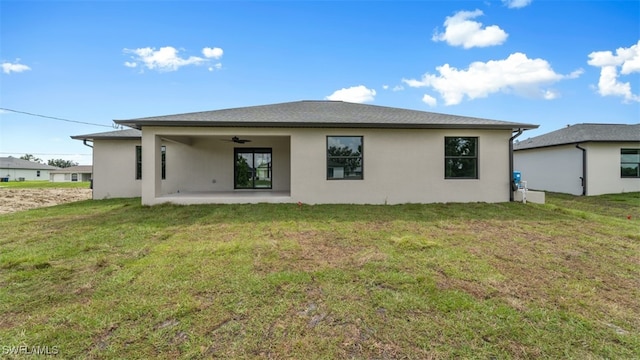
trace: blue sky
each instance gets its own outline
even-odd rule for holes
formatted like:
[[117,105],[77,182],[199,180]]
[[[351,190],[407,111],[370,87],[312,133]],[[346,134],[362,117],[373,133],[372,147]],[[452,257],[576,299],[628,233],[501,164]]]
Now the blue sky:
[[330,99],[519,122],[540,124],[540,129],[527,132],[522,138],[538,135],[572,124],[589,122],[630,124],[640,122],[640,1],[630,1],[379,1],[323,2],[123,1],[0,1],[0,108],[101,125],[97,126],[55,120],[0,110],[0,156],[33,154],[45,160],[61,158],[91,165],[91,150],[68,136],[112,130],[112,120],[303,100]]

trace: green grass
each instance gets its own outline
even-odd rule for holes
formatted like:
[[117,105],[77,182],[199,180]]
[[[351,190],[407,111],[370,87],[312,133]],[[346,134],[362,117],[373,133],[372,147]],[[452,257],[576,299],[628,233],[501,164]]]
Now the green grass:
[[0,351],[7,346],[55,346],[61,358],[297,358],[316,359],[347,358],[500,358],[640,359],[640,193],[585,198],[548,193],[547,204],[444,204],[387,206],[275,205],[140,206],[139,199],[87,201],[0,216]]
[[0,188],[90,188],[90,182],[51,182],[46,180],[44,181],[18,181],[0,182]]

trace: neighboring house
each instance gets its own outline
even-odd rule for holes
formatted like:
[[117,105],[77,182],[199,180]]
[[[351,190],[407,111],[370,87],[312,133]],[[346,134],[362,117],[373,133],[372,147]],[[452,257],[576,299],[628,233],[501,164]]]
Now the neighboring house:
[[92,178],[92,165],[81,165],[79,166],[73,166],[56,170],[50,171],[50,182],[89,182]]
[[50,171],[59,169],[56,167],[29,161],[9,156],[10,157],[0,157],[0,177],[3,181],[48,180],[50,175]]
[[336,101],[301,101],[287,103],[115,121],[135,129],[75,136],[71,138],[93,142],[93,198],[142,196],[142,204],[150,205],[168,202],[183,204],[208,203],[243,203],[274,202],[386,204],[445,202],[507,202],[513,195],[511,189],[510,148],[514,137],[534,125]]
[[631,125],[617,124],[578,124],[518,142],[514,146],[514,169],[521,172],[522,180],[527,181],[527,186],[532,189],[566,193],[577,195],[594,195],[640,191],[640,124]]

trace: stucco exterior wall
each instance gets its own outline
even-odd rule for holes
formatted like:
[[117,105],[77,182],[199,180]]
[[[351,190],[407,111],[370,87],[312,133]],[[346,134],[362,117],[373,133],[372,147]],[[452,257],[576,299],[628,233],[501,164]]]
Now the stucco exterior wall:
[[135,147],[140,144],[140,140],[95,140],[93,146],[93,199],[136,197],[141,196],[141,180],[135,180],[136,162],[136,152]]
[[[510,131],[414,129],[296,129],[291,136],[291,195],[294,200],[309,204],[328,203],[385,204],[447,202],[509,202],[509,183],[508,140],[511,135]],[[363,136],[363,180],[327,180],[326,157],[326,136]],[[444,179],[444,136],[470,136],[479,138],[479,179]]]
[[612,193],[636,192],[640,191],[640,178],[622,178],[620,175],[620,150],[624,148],[640,148],[640,143],[621,143],[587,143],[581,146],[587,149],[587,176],[588,180],[587,191],[587,195],[598,195]]
[[[32,181],[39,180],[48,181],[50,175],[49,170],[20,169],[10,168],[0,168],[0,177],[4,178],[8,177],[10,181],[15,181],[22,177],[26,181]],[[37,176],[39,170],[41,176]]]
[[[582,151],[576,148],[575,144],[567,145],[514,151],[514,170],[522,172],[522,179],[527,180],[529,188],[533,189],[581,195],[582,189],[580,177],[582,176]],[[640,148],[640,144],[635,143],[588,142],[579,145],[586,150],[586,195],[597,195],[613,193],[635,192],[640,191],[640,178],[621,178],[620,173],[620,149],[625,148]]]
[[[329,203],[384,204],[446,202],[509,202],[510,186],[508,143],[511,132],[494,130],[402,129],[311,129],[305,128],[285,129],[263,128],[180,128],[144,127],[142,142],[133,140],[95,140],[94,145],[94,198],[143,196],[142,203],[151,205],[165,201],[161,198],[167,194],[209,192],[233,192],[234,148],[271,148],[273,165],[273,191],[287,192],[291,201],[312,204]],[[363,136],[364,179],[360,180],[327,180],[326,136]],[[478,179],[444,179],[444,140],[445,136],[478,137]],[[159,149],[159,145],[166,145],[166,179],[158,182],[159,170],[147,164],[158,164],[159,154],[150,149]],[[135,180],[135,146],[143,143],[143,180]],[[239,144],[227,141],[233,136],[251,139],[251,143]]]
[[514,171],[520,171],[522,176],[522,180],[527,181],[528,188],[536,190],[541,190],[579,195],[583,192],[581,178],[582,174],[582,151],[573,145],[564,145],[545,148],[530,149],[514,151]]

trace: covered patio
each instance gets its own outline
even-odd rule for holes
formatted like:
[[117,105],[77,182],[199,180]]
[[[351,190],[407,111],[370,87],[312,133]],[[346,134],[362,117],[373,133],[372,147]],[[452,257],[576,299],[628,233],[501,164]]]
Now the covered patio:
[[179,204],[286,202],[291,202],[290,193],[290,134],[275,133],[272,129],[257,130],[213,128],[153,128],[143,130],[142,137],[141,172],[143,203],[150,205],[168,202]]

